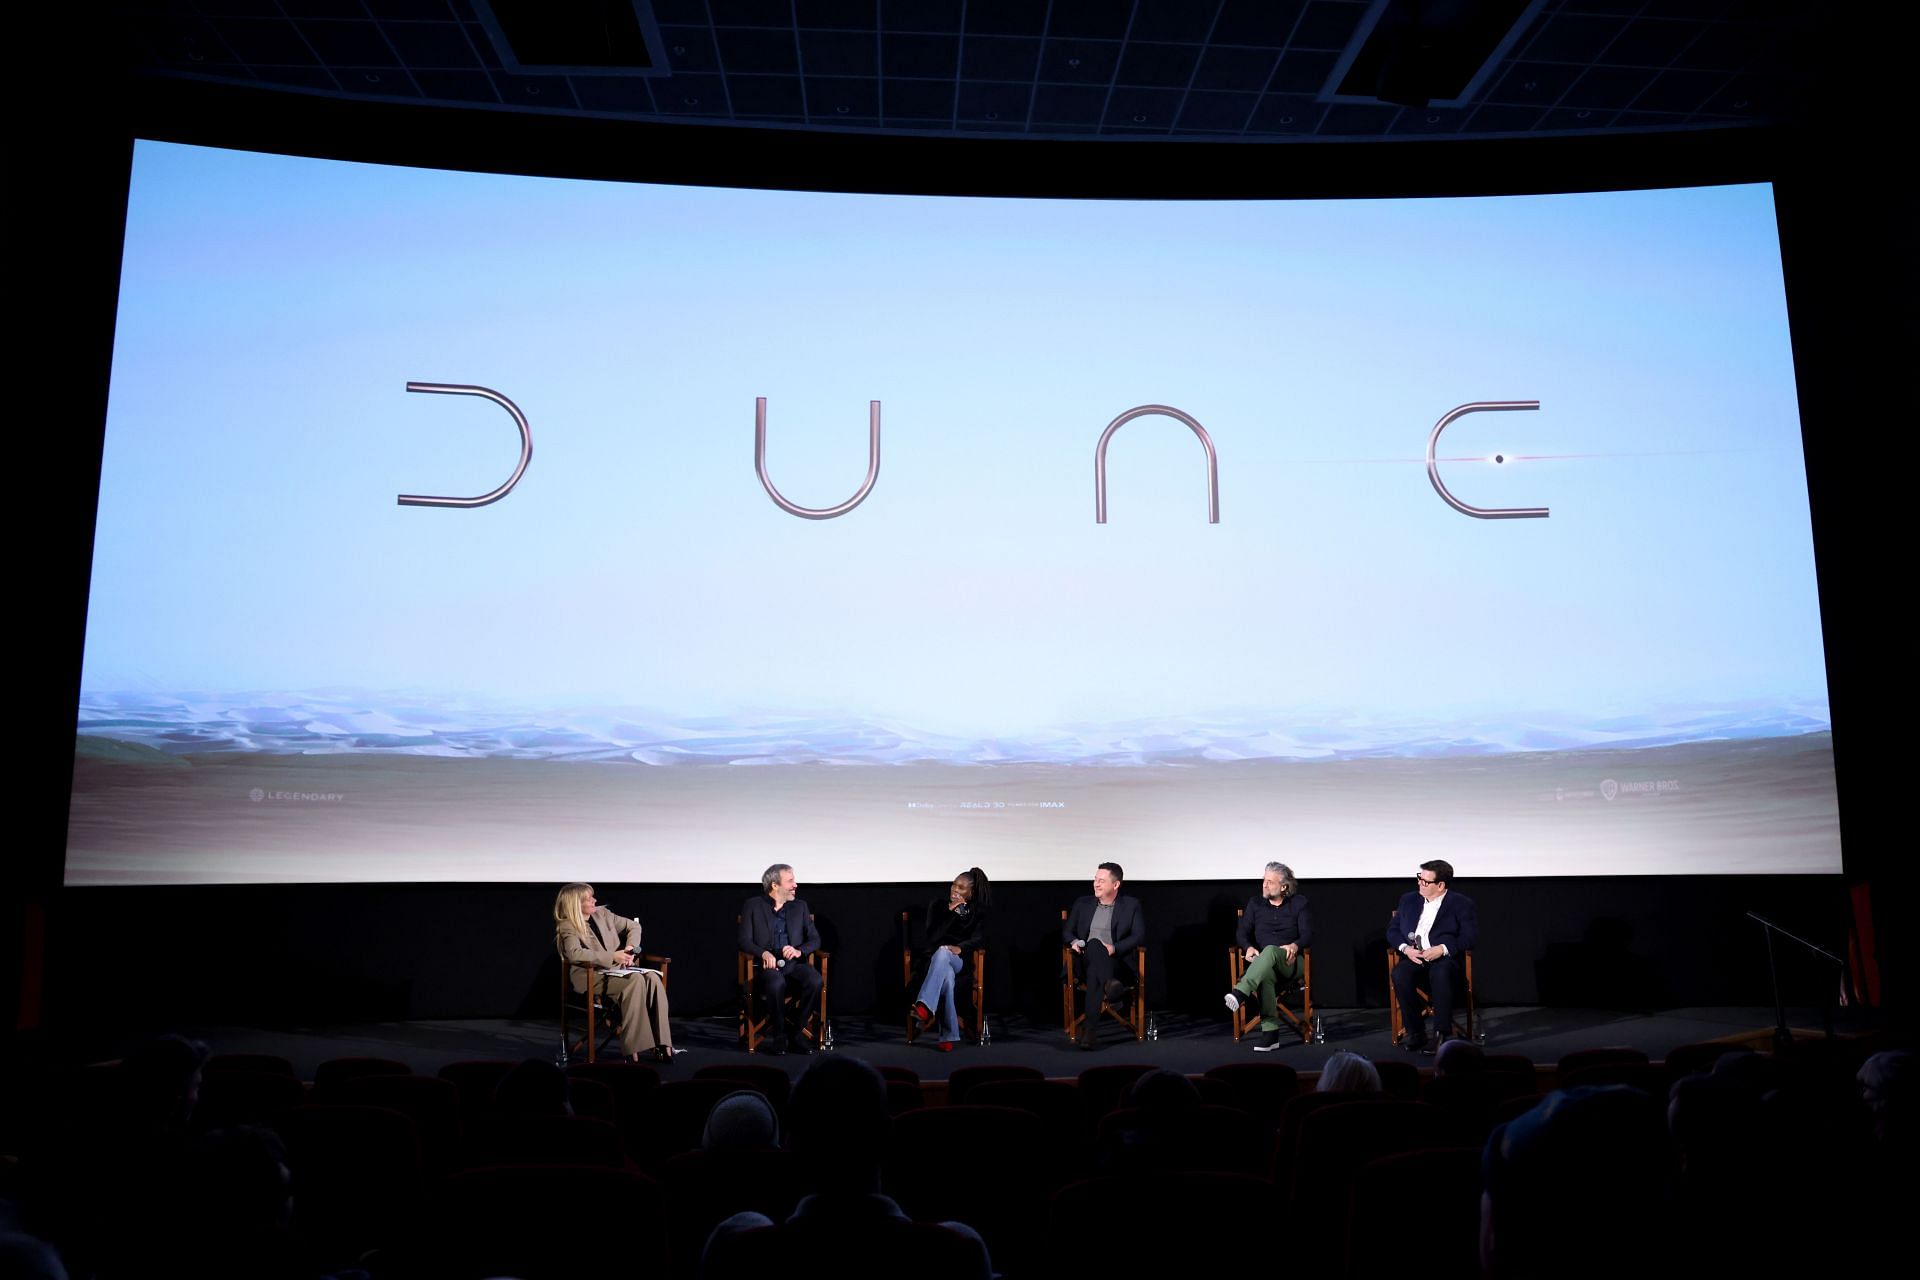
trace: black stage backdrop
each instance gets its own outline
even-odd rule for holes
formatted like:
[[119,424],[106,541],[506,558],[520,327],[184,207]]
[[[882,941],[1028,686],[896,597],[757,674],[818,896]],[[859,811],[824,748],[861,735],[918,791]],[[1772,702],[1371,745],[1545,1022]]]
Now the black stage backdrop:
[[[123,1026],[214,1024],[273,1025],[555,1015],[559,966],[551,942],[552,886],[473,884],[206,886],[70,889],[58,899],[52,936],[90,939],[83,950],[49,966],[49,1020],[72,1027],[101,1014],[101,991],[112,991],[111,1018]],[[1478,903],[1482,942],[1475,955],[1477,997],[1484,1003],[1647,1009],[1771,1002],[1763,931],[1744,915],[1752,909],[1835,951],[1845,946],[1848,910],[1842,877],[1613,877],[1473,880],[1462,876],[1457,887]],[[736,999],[733,920],[754,885],[598,885],[601,900],[643,922],[647,948],[672,955],[671,994],[676,1017],[730,1012]],[[899,912],[919,913],[943,885],[802,884],[832,956],[832,1007],[837,1017],[894,1021],[903,1013]],[[1142,901],[1148,923],[1150,1000],[1154,1010],[1219,1015],[1235,912],[1258,887],[1247,882],[1140,882],[1127,888]],[[1329,1008],[1385,1007],[1385,918],[1409,882],[1302,881],[1314,909],[1314,1001]],[[1059,911],[1088,888],[1085,884],[1024,882],[995,885],[988,979],[989,1013],[1059,1017]],[[1838,990],[1836,975],[1782,948],[1781,973],[1790,1004],[1819,1004]],[[103,984],[100,976],[125,964],[129,979]]]

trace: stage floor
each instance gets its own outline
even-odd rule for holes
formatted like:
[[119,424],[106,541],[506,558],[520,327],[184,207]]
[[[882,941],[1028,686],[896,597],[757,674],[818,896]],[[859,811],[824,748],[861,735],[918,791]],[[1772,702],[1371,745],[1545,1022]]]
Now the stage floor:
[[[1035,1066],[1051,1077],[1071,1077],[1097,1063],[1139,1062],[1194,1074],[1229,1061],[1256,1060],[1250,1040],[1234,1043],[1223,1011],[1216,1021],[1164,1014],[1155,1018],[1156,1037],[1134,1042],[1117,1023],[1104,1027],[1096,1051],[1075,1050],[1057,1024],[1037,1024],[1021,1018],[990,1018],[991,1042],[941,1053],[928,1038],[908,1046],[901,1026],[859,1017],[832,1020],[834,1051],[913,1069],[925,1080],[944,1079],[955,1067],[988,1062]],[[209,1026],[180,1028],[220,1053],[272,1053],[288,1058],[303,1078],[311,1079],[319,1062],[348,1055],[398,1059],[420,1074],[433,1074],[445,1063],[473,1059],[554,1059],[559,1047],[557,1021],[471,1019],[280,1028]],[[1480,1011],[1486,1051],[1522,1055],[1549,1065],[1571,1050],[1605,1045],[1638,1048],[1657,1061],[1678,1044],[1742,1039],[1761,1049],[1770,1045],[1776,1018],[1769,1007],[1680,1008],[1646,1013],[1567,1008],[1503,1007]],[[1258,1057],[1285,1062],[1302,1071],[1317,1070],[1329,1054],[1345,1049],[1371,1058],[1403,1054],[1391,1044],[1385,1009],[1321,1009],[1326,1043],[1303,1044],[1289,1035],[1278,1052]],[[799,1074],[808,1058],[749,1056],[738,1046],[732,1017],[675,1020],[676,1042],[688,1051],[665,1070],[671,1075],[690,1075],[702,1065],[763,1060]],[[1788,1010],[1788,1021],[1799,1039],[1819,1034],[1819,1011]],[[1841,1035],[1871,1030],[1872,1019],[1842,1009],[1835,1028]]]

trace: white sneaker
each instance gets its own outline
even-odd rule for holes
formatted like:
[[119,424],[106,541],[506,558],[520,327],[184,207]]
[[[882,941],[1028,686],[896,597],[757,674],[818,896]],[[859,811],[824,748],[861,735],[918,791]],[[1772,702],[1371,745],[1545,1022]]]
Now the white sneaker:
[[1254,1053],[1269,1053],[1278,1050],[1281,1046],[1281,1032],[1276,1029],[1263,1033],[1263,1042],[1254,1045]]
[[1224,1000],[1225,1006],[1230,1013],[1238,1013],[1248,998],[1243,996],[1235,990],[1230,989],[1226,994]]

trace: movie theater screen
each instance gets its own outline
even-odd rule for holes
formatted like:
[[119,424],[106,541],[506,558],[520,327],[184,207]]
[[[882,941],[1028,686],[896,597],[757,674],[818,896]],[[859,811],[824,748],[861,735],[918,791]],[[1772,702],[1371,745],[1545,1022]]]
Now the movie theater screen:
[[973,863],[1004,879],[1080,879],[1107,858],[1143,879],[1250,878],[1273,856],[1307,877],[1400,876],[1436,856],[1468,875],[1833,872],[1841,865],[1831,731],[1799,421],[1771,191],[1766,185],[1548,196],[1331,202],[1062,201],[684,188],[407,169],[143,143],[134,159],[93,565],[65,875],[71,884],[464,880],[749,882],[776,859],[819,881],[940,880]]

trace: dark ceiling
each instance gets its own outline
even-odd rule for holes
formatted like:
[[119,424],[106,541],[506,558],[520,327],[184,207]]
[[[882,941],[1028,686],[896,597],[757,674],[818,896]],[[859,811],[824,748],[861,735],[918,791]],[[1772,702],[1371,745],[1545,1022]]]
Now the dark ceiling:
[[[544,0],[149,0],[117,6],[126,55],[135,73],[361,100],[452,105],[510,112],[820,131],[1279,142],[1465,136],[1603,135],[1794,126],[1839,89],[1837,13],[1861,9],[1803,0],[1237,0]],[[544,15],[608,7],[644,35],[653,67],[607,67],[619,54],[545,73],[529,70],[501,21],[522,9]],[[1433,42],[1407,44],[1407,31],[1444,41],[1478,13],[1484,29],[1464,65],[1466,84],[1433,89],[1416,75]],[[1382,78],[1382,56],[1401,74]]]

